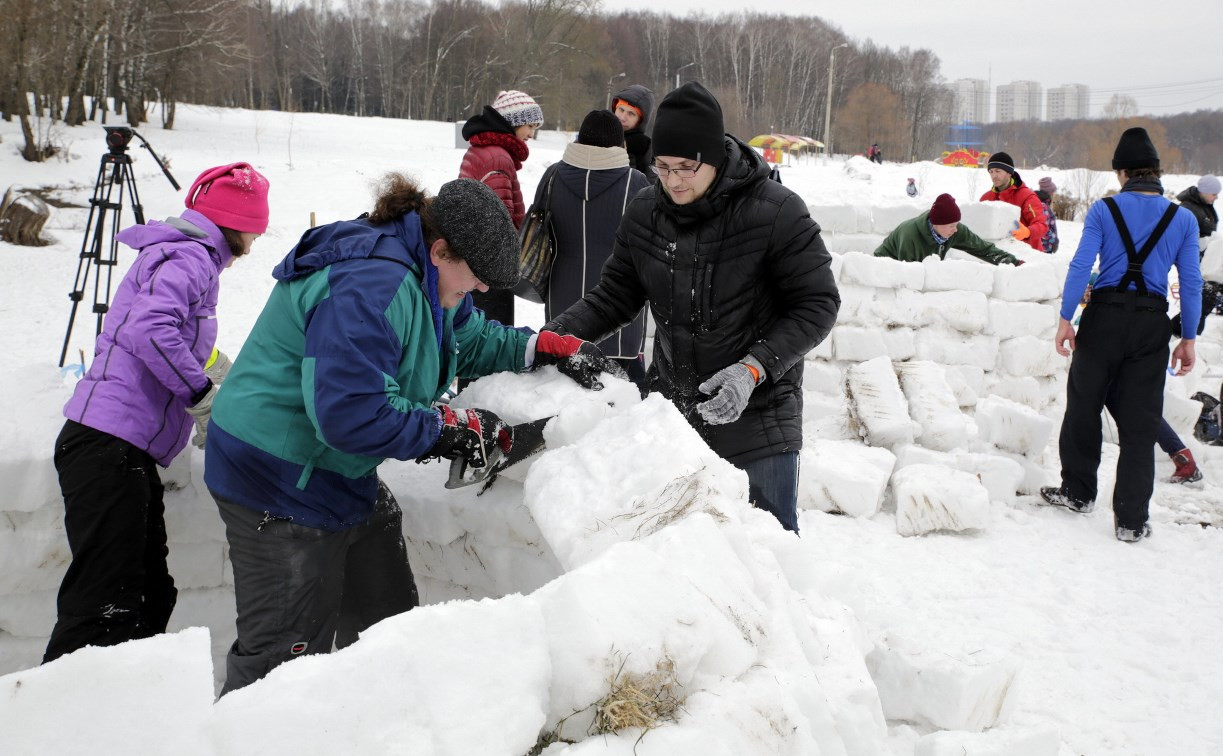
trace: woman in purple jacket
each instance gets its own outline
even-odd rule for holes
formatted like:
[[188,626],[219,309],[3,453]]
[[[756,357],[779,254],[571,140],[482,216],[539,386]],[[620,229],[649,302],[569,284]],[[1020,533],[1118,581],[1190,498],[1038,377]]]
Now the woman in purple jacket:
[[220,273],[246,251],[268,225],[268,180],[246,163],[236,163],[203,171],[189,190],[181,216],[124,229],[116,239],[140,252],[118,288],[96,345],[93,362],[64,409],[66,422],[56,442],[54,457],[65,505],[65,530],[73,557],[57,596],[58,618],[44,655],[44,663],[88,645],[108,646],[165,632],[178,593],[168,572],[162,484],[155,466],[167,466],[186,445],[194,421],[198,429],[193,443],[202,448],[213,396],[229,361],[214,351]]

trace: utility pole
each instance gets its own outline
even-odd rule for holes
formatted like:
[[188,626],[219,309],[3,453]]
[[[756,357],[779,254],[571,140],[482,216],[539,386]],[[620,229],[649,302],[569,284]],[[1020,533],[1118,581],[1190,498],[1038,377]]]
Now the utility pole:
[[823,139],[825,146],[825,156],[831,156],[832,152],[832,142],[830,129],[834,80],[834,74],[835,54],[836,50],[848,46],[848,43],[842,43],[832,48],[830,52],[829,75],[827,99]]

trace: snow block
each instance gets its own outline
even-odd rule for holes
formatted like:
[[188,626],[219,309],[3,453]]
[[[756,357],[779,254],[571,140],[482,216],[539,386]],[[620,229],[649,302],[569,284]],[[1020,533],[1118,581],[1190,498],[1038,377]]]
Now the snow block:
[[1167,387],[1175,380],[1170,377],[1166,382],[1164,395],[1163,416],[1172,428],[1183,438],[1192,436],[1194,427],[1201,414],[1203,406],[1200,401],[1185,398]]
[[948,451],[965,445],[968,439],[968,420],[960,410],[958,402],[946,378],[946,372],[942,366],[930,362],[916,361],[896,364],[902,390],[908,402],[910,416],[920,427],[920,436],[915,440],[923,446],[942,451]]
[[990,395],[978,403],[976,417],[980,437],[1000,449],[1028,456],[1040,455],[1052,435],[1053,421],[1028,407],[995,395]]
[[1040,383],[1036,378],[1028,376],[1016,377],[992,373],[987,376],[985,383],[985,393],[995,395],[1034,408],[1042,406],[1041,401],[1042,392]]
[[834,360],[850,362],[863,362],[876,357],[888,356],[888,350],[881,332],[878,328],[870,328],[838,325],[834,327],[830,335]]
[[843,390],[834,395],[825,394],[808,391],[804,386],[804,407],[802,425],[804,439],[851,439],[860,442],[860,438],[851,421],[850,407]]
[[945,365],[945,376],[955,396],[960,407],[975,407],[983,391],[985,371],[980,367],[967,365]]
[[56,733],[54,741],[58,753],[101,754],[171,752],[191,756],[216,753],[204,729],[213,709],[214,688],[209,634],[206,628],[191,628],[175,634],[166,634],[109,647],[87,647],[48,664],[0,677],[0,697],[6,702],[0,708],[0,753],[21,754],[47,753],[48,733]]
[[1068,369],[1067,360],[1056,352],[1053,340],[1039,338],[1032,336],[1022,336],[1000,342],[998,368],[1003,373],[1016,376],[1048,376]]
[[1006,202],[974,202],[960,203],[961,217],[961,224],[965,225],[981,238],[993,242],[1010,238],[1010,231],[1015,228],[1015,224],[1019,219],[1019,208]]
[[873,301],[874,311],[884,324],[914,328],[922,328],[939,321],[938,302],[929,296],[917,291],[899,289],[894,292],[892,298]]
[[989,302],[989,320],[985,332],[1003,339],[1030,336],[1052,340],[1056,331],[1058,312],[1055,306],[1033,302],[1010,302],[992,298]]
[[848,384],[851,401],[851,413],[860,426],[860,431],[867,442],[873,446],[890,446],[912,443],[916,430],[915,425],[909,415],[906,401],[890,360],[885,357],[879,357],[851,367],[848,371]]
[[891,289],[904,288],[920,291],[924,282],[924,266],[883,257],[875,257],[862,254],[848,254],[843,257],[842,277],[847,282],[877,288]]
[[[834,260],[837,255],[852,253],[872,254],[881,245],[885,237],[884,235],[872,233],[853,233],[829,232],[821,225],[822,230],[826,232],[822,236],[827,250],[834,255]],[[834,275],[839,276],[839,265],[834,271]]]
[[845,392],[845,370],[840,366],[832,362],[821,360],[812,360],[809,353],[807,361],[804,365],[803,386],[805,397],[812,392],[835,396],[843,397]]
[[994,284],[994,272],[991,266],[975,258],[971,261],[940,259],[936,256],[930,256],[921,261],[925,270],[924,291],[974,291],[987,295],[991,294]]
[[859,517],[870,517],[878,512],[896,459],[895,455],[885,449],[865,446],[855,441],[818,440],[806,444],[801,452],[802,475],[799,480],[798,507]]
[[867,656],[867,664],[878,688],[885,715],[890,720],[901,720],[926,724],[940,729],[979,732],[1007,721],[1016,706],[1015,684],[1021,665],[1015,656],[989,648],[974,648],[970,651],[942,648],[925,648],[890,635],[883,638]]
[[973,291],[948,291],[924,294],[924,296],[932,301],[941,321],[956,330],[968,333],[979,333],[984,329],[988,321],[988,301],[984,293]]
[[890,327],[884,329],[881,333],[887,352],[887,356],[894,362],[912,359],[916,353],[915,331],[909,328],[897,327]]
[[877,205],[872,208],[873,225],[872,230],[876,233],[884,235],[890,234],[896,227],[928,210],[929,206],[920,206],[916,204],[904,204],[887,206]]
[[995,283],[992,296],[998,299],[1012,302],[1053,300],[1061,294],[1061,280],[1054,265],[1041,265],[1031,264],[1016,268],[1009,265],[1001,265],[994,267]]
[[1200,267],[1201,273],[1204,280],[1223,284],[1223,236],[1216,233],[1203,252]]
[[990,513],[989,494],[978,479],[970,474],[936,465],[915,464],[902,468],[892,475],[891,486],[896,506],[897,532],[903,536],[914,536],[936,531],[960,531],[982,529],[988,524]]
[[970,335],[957,332],[949,332],[930,329],[919,331],[916,336],[916,355],[918,359],[949,365],[966,365],[978,367],[983,370],[993,370],[996,366],[999,343],[997,337],[982,335]]
[[817,221],[825,235],[870,233],[872,231],[871,208],[867,205],[818,205],[808,204],[808,210],[811,217]]
[[1011,730],[1004,727],[981,733],[971,733],[955,731],[939,731],[920,737],[914,746],[914,756],[1058,756],[1060,748],[1060,732],[1056,729],[1033,729]]
[[960,452],[950,453],[936,451],[917,446],[910,446],[897,450],[896,470],[918,464],[939,465],[973,475],[985,488],[991,502],[1013,503],[1017,492],[1024,490],[1025,470],[1019,462],[1003,455],[974,452]]
[[[852,325],[874,325],[879,323],[878,309],[875,305],[875,300],[879,290],[872,288],[838,281],[838,289],[841,300],[841,305],[837,314],[837,326]],[[846,258],[858,258],[862,255],[847,255]]]

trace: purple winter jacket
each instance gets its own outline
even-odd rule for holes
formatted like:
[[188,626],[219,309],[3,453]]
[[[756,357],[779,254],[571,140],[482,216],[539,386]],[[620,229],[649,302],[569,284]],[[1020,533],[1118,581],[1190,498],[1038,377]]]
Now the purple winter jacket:
[[115,237],[140,253],[118,287],[96,343],[93,362],[63,410],[66,418],[123,439],[142,449],[164,468],[185,447],[193,424],[187,410],[193,396],[205,388],[209,380],[202,369],[214,346],[217,333],[216,314],[220,272],[232,262],[232,255],[217,225],[195,210],[185,210],[180,217],[129,227]]

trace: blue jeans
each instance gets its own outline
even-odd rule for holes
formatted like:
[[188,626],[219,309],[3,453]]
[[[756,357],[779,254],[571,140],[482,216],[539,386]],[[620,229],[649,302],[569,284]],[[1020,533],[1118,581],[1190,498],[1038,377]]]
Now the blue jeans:
[[1171,427],[1166,420],[1162,420],[1161,425],[1157,434],[1156,440],[1162,451],[1166,454],[1170,456],[1181,450],[1186,448],[1185,444]]
[[747,473],[749,481],[749,497],[754,507],[772,513],[785,529],[795,533],[799,530],[797,520],[797,488],[799,473],[799,452],[793,451],[778,454],[737,465]]

